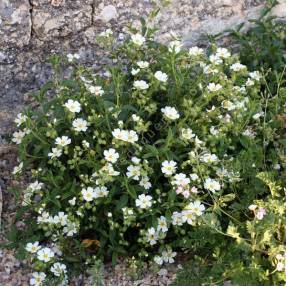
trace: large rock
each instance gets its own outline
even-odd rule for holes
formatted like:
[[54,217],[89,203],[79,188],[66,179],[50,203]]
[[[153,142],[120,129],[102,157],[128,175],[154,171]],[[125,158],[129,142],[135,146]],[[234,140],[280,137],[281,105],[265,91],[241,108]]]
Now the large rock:
[[[21,48],[29,43],[30,38],[31,34],[31,28],[30,7],[29,0],[0,0],[0,48],[5,49],[17,47]],[[1,61],[1,55],[0,57],[0,63]],[[2,58],[4,57],[2,54]]]
[[34,36],[44,41],[50,41],[57,37],[64,37],[68,36],[72,34],[76,34],[89,27],[92,25],[93,13],[93,1],[91,0],[76,1],[70,0],[62,1],[64,0],[59,0],[45,1],[41,0],[37,1],[35,0],[32,2],[33,6],[32,19]]

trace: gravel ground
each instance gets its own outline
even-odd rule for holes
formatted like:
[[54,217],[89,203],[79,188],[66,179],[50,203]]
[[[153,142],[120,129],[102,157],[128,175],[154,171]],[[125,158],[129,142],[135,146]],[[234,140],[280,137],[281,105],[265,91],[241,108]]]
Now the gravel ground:
[[[16,164],[17,166],[17,157],[15,148],[7,144],[0,144],[0,226],[0,286],[29,286],[29,274],[31,270],[27,261],[20,261],[16,259],[12,250],[5,248],[5,235],[15,220],[15,216],[17,208],[17,204],[10,193],[6,190],[12,187],[17,187],[24,188],[28,179],[28,175],[20,180],[13,180],[11,177],[11,171]],[[177,270],[181,267],[180,264],[174,264],[162,269],[158,272],[155,272],[148,268],[147,265],[138,271],[131,270],[125,262],[121,260],[115,267],[110,264],[106,264],[104,267],[104,285],[109,286],[161,286],[170,285],[173,280],[174,280]],[[90,278],[81,276],[70,282],[69,286],[96,286],[98,285],[93,285]],[[21,228],[21,222],[17,222],[16,226]]]

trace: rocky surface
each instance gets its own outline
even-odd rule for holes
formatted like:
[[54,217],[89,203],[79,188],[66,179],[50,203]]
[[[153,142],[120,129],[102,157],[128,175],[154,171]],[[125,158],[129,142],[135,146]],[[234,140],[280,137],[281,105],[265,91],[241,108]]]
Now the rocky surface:
[[[51,69],[46,59],[52,54],[65,54],[71,52],[76,52],[80,54],[82,63],[98,68],[102,61],[101,51],[96,47],[96,35],[109,26],[119,32],[130,22],[136,21],[139,17],[147,15],[154,7],[154,1],[148,0],[23,0],[0,0],[0,132],[0,136],[11,132],[11,120],[27,101],[27,93],[37,89],[51,76]],[[158,38],[163,41],[167,40],[171,30],[183,36],[187,45],[195,44],[204,33],[217,33],[229,28],[233,28],[242,21],[256,17],[264,4],[265,0],[173,0],[169,6],[163,8],[158,16],[157,21],[161,29]],[[277,7],[276,13],[285,17],[285,0],[282,0],[281,8]]]

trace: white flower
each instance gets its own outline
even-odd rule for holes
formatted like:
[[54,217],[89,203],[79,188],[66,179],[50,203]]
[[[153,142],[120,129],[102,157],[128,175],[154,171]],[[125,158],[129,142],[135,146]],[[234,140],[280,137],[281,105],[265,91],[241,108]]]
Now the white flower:
[[131,158],[131,160],[134,164],[138,165],[139,164],[141,160],[138,158],[134,156],[134,157]]
[[276,265],[277,272],[278,271],[284,271],[285,267],[286,269],[285,263],[281,262],[278,262]]
[[149,88],[149,84],[145,83],[147,82],[143,80],[137,80],[139,81],[134,81],[134,82],[133,86],[137,89],[141,90],[145,90]]
[[37,258],[41,261],[45,262],[49,262],[54,256],[54,252],[49,248],[45,247],[47,248],[44,248],[40,249],[37,253]]
[[247,87],[252,86],[254,85],[254,81],[249,78],[248,78],[246,82],[246,86],[249,86]]
[[197,174],[193,173],[191,174],[190,175],[191,180],[195,181],[199,179],[199,176]]
[[19,127],[22,123],[27,122],[25,121],[29,118],[27,116],[22,114],[23,113],[19,113],[14,121],[17,125]]
[[286,268],[286,255],[284,252],[283,254],[279,253],[275,255],[275,257],[277,261],[276,264],[276,270],[279,271],[284,271]]
[[83,147],[89,148],[90,147],[90,143],[85,140],[83,140],[82,143]]
[[281,169],[281,165],[279,163],[275,163],[277,164],[274,164],[273,169],[276,170],[280,170]]
[[73,206],[76,204],[76,197],[74,197],[70,200],[68,200],[68,203]]
[[24,131],[19,130],[19,131],[14,132],[13,135],[12,141],[17,144],[21,144],[22,140],[26,134],[26,132]]
[[109,192],[105,186],[100,186],[102,187],[96,187],[94,190],[94,197],[96,198],[107,197]]
[[209,83],[207,87],[207,89],[211,92],[215,92],[220,90],[221,88],[222,90],[222,86],[220,84],[210,83]]
[[154,262],[159,265],[162,265],[164,261],[163,262],[163,258],[160,256],[156,255],[154,258]]
[[256,134],[252,129],[249,128],[247,129],[246,130],[242,132],[242,135],[252,138],[254,138]]
[[158,224],[157,229],[158,231],[162,231],[164,233],[168,231],[168,228],[166,218],[164,216],[160,216],[160,218],[158,218]]
[[109,29],[107,29],[99,34],[101,37],[106,37],[107,38],[113,35],[113,31],[112,30],[108,28]]
[[28,186],[28,189],[32,191],[33,192],[39,190],[41,190],[44,184],[40,182],[36,181],[32,183]]
[[195,218],[195,214],[190,210],[183,210],[182,213],[182,220],[183,222],[187,222],[188,224],[193,225],[194,223]]
[[195,137],[195,135],[192,130],[193,129],[187,128],[183,128],[181,131],[181,135],[183,139],[188,140],[190,140]]
[[173,175],[171,174],[175,173],[177,167],[177,163],[176,162],[171,160],[172,161],[167,161],[167,160],[162,163],[162,168],[161,166],[162,173],[163,173],[168,176]]
[[142,177],[139,183],[139,185],[143,187],[143,188],[147,190],[151,188],[152,186],[152,185],[149,180],[149,177],[145,176],[143,177]]
[[164,262],[169,263],[174,263],[174,258],[177,254],[177,253],[172,251],[172,249],[168,249],[168,250],[162,252],[162,257],[164,261]]
[[236,72],[238,72],[242,70],[246,70],[247,68],[246,66],[238,62],[233,64],[230,66],[230,69]]
[[207,163],[214,163],[218,161],[218,157],[214,154],[206,153],[207,154],[203,154],[200,159],[202,162]]
[[250,78],[252,78],[254,80],[258,81],[262,78],[261,74],[257,71],[254,71],[249,73]]
[[263,112],[259,112],[255,114],[251,117],[255,120],[258,120],[260,117],[264,115],[264,113]]
[[88,202],[92,201],[95,197],[95,192],[93,188],[91,187],[87,187],[89,188],[84,189],[86,188],[82,189],[81,193],[83,197],[84,200]]
[[137,207],[138,207],[142,209],[146,209],[151,207],[152,203],[152,197],[149,195],[142,194],[140,195],[139,195],[138,199],[136,199],[135,203]]
[[37,217],[37,222],[38,224],[43,223],[51,222],[50,221],[50,217],[48,212],[44,211],[45,212],[41,213],[41,215]]
[[235,109],[236,108],[235,103],[234,105],[231,101],[227,100],[224,100],[221,105],[222,105],[223,108],[229,111],[231,111]]
[[67,226],[63,228],[63,232],[68,236],[70,237],[77,233],[78,226],[75,222],[71,222],[69,220]]
[[141,174],[141,168],[140,166],[130,165],[127,168],[128,172],[126,174],[128,178],[131,178],[135,180],[139,180],[139,178]]
[[169,44],[169,52],[175,52],[176,54],[180,52],[183,45],[182,45],[181,41],[175,40],[176,41],[171,41]]
[[107,167],[106,165],[106,169],[107,171],[109,176],[117,176],[121,173],[119,172],[114,170],[113,166],[111,165],[113,164],[108,163]]
[[137,46],[142,46],[145,42],[146,41],[145,37],[138,33],[136,34],[131,35],[131,39],[133,43]]
[[177,225],[179,226],[183,225],[182,214],[178,212],[173,212],[172,217],[172,223],[173,225]]
[[66,136],[64,136],[56,138],[55,143],[56,145],[60,145],[60,146],[64,147],[70,144],[71,143],[71,139],[70,138]]
[[208,177],[205,181],[204,186],[204,188],[214,193],[215,191],[219,191],[221,188],[220,183],[217,181],[213,179],[209,178]]
[[127,136],[125,135],[127,135],[125,130],[122,130],[118,128],[116,130],[115,128],[112,132],[113,137],[119,140],[127,141],[125,140],[127,140]]
[[115,149],[111,148],[109,149],[104,151],[104,156],[106,161],[113,163],[116,163],[119,157],[119,153],[117,153]]
[[79,102],[77,101],[75,101],[71,99],[69,99],[64,105],[70,112],[75,113],[79,113],[81,110],[81,106]]
[[137,133],[135,131],[131,130],[127,132],[127,142],[131,143],[135,143],[139,139]]
[[148,229],[147,232],[147,242],[151,243],[150,244],[150,245],[154,245],[156,244],[158,239],[158,235],[156,231],[153,227],[152,227]]
[[30,280],[30,285],[37,286],[41,286],[43,283],[46,277],[46,274],[42,272],[35,272],[33,273],[32,274],[32,278]]
[[26,248],[25,246],[26,251],[31,252],[29,253],[34,253],[38,252],[39,249],[40,251],[41,246],[40,246],[38,241],[37,241],[33,243],[27,243]]
[[205,206],[203,204],[202,205],[200,201],[196,200],[197,201],[191,202],[185,207],[186,210],[190,210],[192,212],[197,216],[201,216],[205,210]]
[[219,130],[218,130],[213,126],[211,126],[210,129],[210,133],[215,136],[219,134]]
[[255,214],[255,216],[258,220],[262,220],[265,215],[266,215],[266,209],[261,207],[260,206]]
[[178,112],[174,107],[166,106],[166,107],[161,109],[161,111],[164,115],[167,118],[171,120],[175,120],[179,118],[180,116]]
[[195,47],[191,47],[189,50],[189,55],[192,56],[199,56],[203,54],[204,52],[205,51],[201,48],[198,48],[196,45]]
[[88,122],[85,120],[81,118],[79,118],[75,119],[72,123],[73,127],[74,127],[75,131],[79,132],[83,131],[84,132],[87,130],[88,126]]
[[23,163],[22,161],[19,165],[14,167],[12,173],[14,175],[21,173],[23,168]]
[[66,274],[67,270],[67,269],[66,265],[58,262],[52,265],[50,269],[53,274],[58,277],[62,276],[62,275]]
[[97,96],[102,96],[104,93],[104,91],[101,86],[98,86],[86,85],[86,87],[89,91],[91,93]]
[[149,63],[146,61],[139,61],[136,63],[141,69],[148,68],[149,67]]
[[[209,58],[211,63],[215,65],[219,65],[223,63],[223,61],[217,54],[215,55],[210,55],[210,57]],[[211,71],[211,67],[207,66],[206,66],[204,70],[206,74],[207,72],[207,74],[210,73],[211,73],[212,69]]]
[[79,59],[80,57],[77,53],[73,54],[69,54],[71,53],[67,54],[67,56],[68,62],[72,62],[76,59]]
[[131,130],[122,130],[118,128],[112,131],[112,134],[116,139],[131,143],[135,143],[139,139],[137,133],[135,131]]
[[227,59],[228,58],[231,56],[230,52],[225,48],[218,48],[216,52],[216,56],[217,55],[221,58]]
[[133,76],[134,76],[140,72],[140,69],[136,69],[132,68],[131,73]]
[[178,173],[180,174],[176,174],[173,179],[172,184],[179,186],[185,186],[189,184],[190,183],[190,179],[186,177],[186,175],[182,173]]
[[57,158],[61,156],[62,154],[62,150],[58,148],[52,148],[52,152],[48,153],[48,157],[51,157],[51,159]]
[[66,225],[68,220],[68,216],[63,212],[59,212],[55,217],[54,215],[53,222],[56,224],[61,224],[59,225],[64,226]]
[[156,71],[154,75],[157,80],[163,82],[167,82],[168,78],[168,75],[167,74],[162,72],[163,71]]

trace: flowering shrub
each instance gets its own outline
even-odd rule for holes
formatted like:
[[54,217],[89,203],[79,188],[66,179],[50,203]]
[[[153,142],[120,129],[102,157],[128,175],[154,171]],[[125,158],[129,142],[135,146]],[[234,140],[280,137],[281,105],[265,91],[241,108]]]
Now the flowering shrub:
[[[35,95],[40,105],[35,109],[29,108],[15,120],[19,130],[14,133],[12,141],[19,145],[20,164],[14,169],[14,174],[20,174],[23,168],[31,170],[33,181],[23,193],[22,208],[29,211],[28,225],[17,237],[25,247],[24,255],[32,261],[35,269],[30,285],[66,284],[70,276],[92,264],[99,258],[111,258],[115,263],[118,256],[135,256],[141,260],[149,260],[158,265],[175,262],[177,251],[183,248],[192,248],[195,252],[200,246],[213,245],[213,254],[225,251],[226,244],[235,245],[232,253],[253,253],[245,260],[250,261],[254,271],[260,271],[257,280],[270,279],[285,281],[285,253],[283,225],[285,214],[283,156],[283,121],[281,115],[285,108],[285,93],[272,97],[260,93],[261,74],[256,71],[249,72],[227,49],[214,47],[210,52],[196,47],[186,50],[178,39],[174,39],[167,47],[153,41],[153,31],[143,26],[142,33],[132,30],[130,36],[121,44],[115,43],[110,30],[101,34],[102,45],[112,47],[110,56],[118,62],[100,74],[93,74],[91,70],[77,64],[77,56],[70,54],[65,61],[73,65],[74,70],[69,79],[56,78]],[[234,277],[245,265],[241,254],[239,259],[233,257],[236,266],[228,272],[228,277]],[[275,179],[280,180],[279,187],[268,178],[267,171],[275,171]],[[57,56],[54,60],[55,70],[59,70],[62,63]],[[263,200],[268,192],[267,186],[276,193],[267,200]],[[264,233],[275,224],[281,226]],[[55,95],[49,99],[45,96],[50,93]]]

